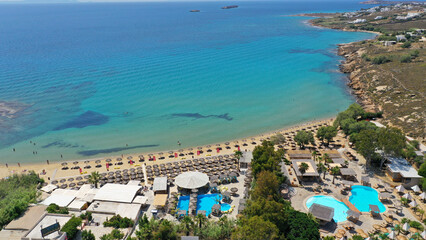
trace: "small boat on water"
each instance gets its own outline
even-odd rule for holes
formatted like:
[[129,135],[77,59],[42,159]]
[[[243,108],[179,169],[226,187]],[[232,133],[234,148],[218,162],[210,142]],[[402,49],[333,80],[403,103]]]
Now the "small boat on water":
[[190,10],[190,12],[200,12],[200,10]]
[[231,6],[225,6],[221,8],[223,9],[227,9],[238,8],[238,5],[229,5]]

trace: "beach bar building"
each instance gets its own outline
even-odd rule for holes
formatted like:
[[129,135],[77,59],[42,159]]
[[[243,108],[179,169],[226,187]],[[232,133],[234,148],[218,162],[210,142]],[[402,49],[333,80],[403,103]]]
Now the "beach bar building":
[[290,150],[292,151],[288,151],[288,155],[290,159],[310,159],[312,158],[312,154],[309,151],[305,150]]
[[253,158],[252,151],[246,151],[248,152],[243,152],[243,154],[241,158],[239,159],[240,169],[247,169],[251,164],[251,162]]
[[309,212],[319,220],[320,225],[324,225],[332,221],[334,216],[334,208],[329,207],[322,205],[314,203],[314,205],[313,203],[309,209]]
[[[315,181],[318,179],[319,175],[316,165],[311,159],[296,159],[298,160],[293,160],[291,161],[292,165],[297,177],[298,177],[300,181]],[[300,168],[302,164],[302,163],[306,163],[308,166],[308,167],[303,174],[300,169]]]
[[406,159],[400,158],[391,157],[387,159],[389,162],[387,165],[386,173],[392,181],[397,182],[401,182],[404,187],[411,187],[419,184],[422,177],[420,176],[415,168],[405,160]]
[[156,177],[154,180],[153,184],[153,188],[154,194],[160,193],[161,194],[167,194],[168,190],[167,177]]

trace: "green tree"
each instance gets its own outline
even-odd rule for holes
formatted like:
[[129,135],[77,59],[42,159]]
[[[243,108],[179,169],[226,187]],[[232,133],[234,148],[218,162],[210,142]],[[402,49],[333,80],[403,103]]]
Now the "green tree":
[[274,145],[281,144],[286,142],[286,139],[284,135],[280,133],[277,133],[277,134],[271,137],[271,141]]
[[99,239],[104,240],[121,240],[124,236],[124,232],[123,234],[120,230],[116,229],[113,229],[110,234],[105,234]]
[[340,169],[337,165],[336,167],[331,168],[331,173],[333,176],[333,182],[332,182],[334,185],[335,177],[335,176],[339,174],[340,173]]
[[244,154],[240,151],[235,151],[235,153],[234,154],[237,159],[240,159],[243,155]]
[[92,172],[89,176],[89,179],[88,180],[90,183],[95,185],[95,188],[98,188],[98,184],[100,180],[100,176],[99,172],[95,171],[96,172]]
[[248,219],[243,219],[239,228],[235,229],[237,230],[232,233],[232,239],[239,240],[251,240],[256,239],[269,240],[278,239],[278,230],[277,226],[270,222],[266,221],[262,218],[258,216],[254,216]]
[[278,199],[280,198],[279,193],[279,186],[280,184],[276,176],[272,172],[268,171],[262,171],[257,175],[256,182],[256,186],[253,190],[252,194],[251,195],[252,199],[256,200],[259,199]]
[[159,225],[158,229],[154,234],[154,239],[167,240],[176,240],[177,238],[177,234],[175,229],[173,223],[168,220],[164,219],[163,219]]
[[195,219],[198,224],[198,228],[200,228],[201,229],[206,222],[207,220],[206,216],[202,214],[197,214],[195,217]]
[[94,235],[91,231],[92,230],[86,231],[88,230],[84,230],[83,232],[82,230],[82,234],[81,236],[82,240],[95,240],[95,236]]
[[317,163],[317,169],[321,175],[322,172],[323,174],[323,179],[325,179],[326,171],[327,173],[327,168],[323,163],[319,163],[318,165]]
[[319,224],[315,221],[309,218],[307,214],[293,210],[290,210],[289,215],[291,216],[288,220],[289,228],[287,234],[287,238],[285,238],[289,240],[310,239],[320,239],[319,226]]
[[82,221],[80,218],[73,216],[68,222],[63,225],[61,230],[62,232],[66,232],[67,234],[68,239],[74,239],[79,230],[76,228],[79,227],[81,225]]
[[49,213],[64,214],[68,214],[69,212],[67,208],[65,207],[60,207],[56,204],[53,203],[49,205],[46,209],[47,212]]
[[281,150],[275,151],[274,146],[270,141],[264,141],[261,146],[256,146],[253,152],[253,158],[251,164],[252,170],[255,177],[256,178],[258,174],[262,171],[270,171],[274,173],[277,177],[280,183],[284,183],[286,179],[285,176],[281,173],[280,168],[280,164],[284,155],[284,151]]
[[411,47],[411,43],[407,41],[408,42],[404,42],[401,46],[403,48],[410,48]]
[[304,146],[310,143],[313,144],[314,144],[314,137],[312,133],[307,131],[302,130],[297,132],[295,137],[294,138],[294,139],[301,148],[302,148],[306,147]]
[[355,143],[356,148],[359,153],[363,156],[365,157],[367,165],[370,165],[373,157],[377,148],[378,148],[378,139],[377,132],[374,130],[363,130],[357,135],[357,139]]
[[314,151],[312,151],[312,156],[314,160],[314,162],[316,162],[318,154],[318,152]]
[[308,171],[309,165],[307,163],[303,162],[299,165],[299,170],[302,174],[303,175],[306,171],[307,169]]
[[380,128],[378,129],[378,133],[377,144],[380,150],[382,150],[383,159],[380,164],[380,167],[382,167],[387,156],[401,156],[402,152],[406,145],[405,141],[405,137],[401,130],[400,130],[396,128],[391,127],[387,128]]
[[181,225],[182,225],[185,232],[186,232],[186,236],[190,236],[189,235],[193,228],[194,224],[194,223],[191,218],[191,217],[188,216],[184,216],[181,221]]
[[317,138],[321,140],[324,144],[324,140],[326,140],[326,143],[329,144],[329,143],[333,138],[337,136],[337,128],[333,126],[322,126],[324,127],[320,127],[317,132]]

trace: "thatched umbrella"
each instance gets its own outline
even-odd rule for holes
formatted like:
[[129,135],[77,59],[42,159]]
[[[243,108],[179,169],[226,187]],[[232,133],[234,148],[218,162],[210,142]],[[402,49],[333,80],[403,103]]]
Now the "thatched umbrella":
[[229,190],[235,194],[237,191],[238,193],[238,189],[235,187],[234,187]]
[[67,164],[68,163],[64,162],[60,164],[63,166],[66,166]]
[[69,187],[73,187],[76,186],[76,183],[71,183],[70,182]]

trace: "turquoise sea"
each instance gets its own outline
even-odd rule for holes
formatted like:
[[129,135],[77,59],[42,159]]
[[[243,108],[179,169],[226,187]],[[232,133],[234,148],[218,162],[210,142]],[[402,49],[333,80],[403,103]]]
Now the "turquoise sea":
[[[301,1],[249,2],[232,2],[95,3],[44,4],[0,4],[0,100],[19,105],[23,109],[11,117],[0,116],[0,162],[33,162],[62,160],[83,159],[123,154],[175,149],[231,140],[265,132],[306,121],[333,116],[354,101],[345,85],[345,76],[338,72],[339,57],[335,53],[337,44],[372,38],[373,34],[348,32],[316,28],[306,25],[307,17],[293,17],[288,15],[306,12],[332,12],[358,9],[365,6],[353,1]],[[221,10],[222,5],[239,4],[237,9]],[[201,9],[200,13],[190,13],[189,9]],[[177,141],[183,143],[179,148]]]

